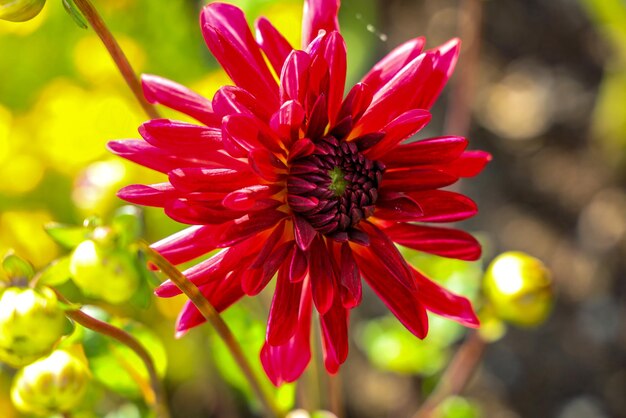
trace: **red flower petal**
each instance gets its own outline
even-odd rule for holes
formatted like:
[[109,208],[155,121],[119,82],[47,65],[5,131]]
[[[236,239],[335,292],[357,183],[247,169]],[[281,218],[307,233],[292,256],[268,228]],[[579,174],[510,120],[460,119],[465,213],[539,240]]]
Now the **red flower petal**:
[[313,240],[316,236],[317,232],[310,224],[310,223],[303,218],[297,215],[293,215],[294,229],[294,234],[295,240],[299,248],[303,251],[307,251]]
[[311,298],[310,289],[308,283],[304,283],[299,310],[297,329],[294,335],[286,343],[279,346],[272,346],[266,342],[262,348],[260,356],[261,362],[266,373],[274,385],[278,386],[286,382],[292,382],[298,379],[306,368],[311,358],[310,341],[311,313]]
[[[248,91],[236,86],[222,86],[214,95],[212,103],[215,112],[220,118],[220,123],[223,117],[234,114],[242,114],[258,118],[261,120],[268,120],[271,113],[264,104],[253,96]],[[222,126],[221,123],[217,125]]]
[[217,247],[223,248],[233,245],[274,226],[281,220],[288,216],[286,213],[275,209],[269,209],[264,211],[251,213],[229,224],[216,241],[218,242]]
[[282,103],[291,100],[295,100],[301,103],[305,102],[305,95],[308,91],[309,75],[309,69],[311,62],[311,57],[306,52],[298,50],[292,50],[288,56],[280,74],[280,96]]
[[181,155],[194,157],[203,156],[210,158],[216,154],[218,150],[222,149],[221,129],[205,127],[166,119],[155,119],[147,122],[140,126],[139,131],[142,137],[149,143],[164,150],[168,150],[176,154]]
[[311,282],[313,298],[317,311],[322,315],[326,313],[331,307],[333,302],[335,281],[332,266],[330,262],[329,254],[321,236],[316,236],[312,244],[309,253],[309,274]]
[[248,158],[250,166],[257,175],[263,179],[272,182],[276,182],[284,179],[287,175],[287,167],[271,152],[265,149],[255,149],[250,151]]
[[254,269],[250,268],[244,275],[242,283],[242,287],[246,294],[253,296],[261,292],[278,270],[281,265],[287,258],[294,245],[294,241],[290,241],[281,244],[271,250],[261,267]]
[[400,167],[405,168],[422,165],[426,165],[450,162],[458,158],[467,146],[467,141],[464,137],[448,136],[443,137],[431,138],[400,145],[392,150],[381,158],[388,169]]
[[216,238],[221,234],[226,227],[225,225],[205,225],[190,227],[182,230],[151,245],[151,247],[173,264],[180,264],[191,260],[209,252],[215,249],[217,242]]
[[347,65],[346,50],[346,45],[341,35],[337,32],[331,32],[323,38],[317,53],[323,57],[328,65],[329,79],[329,83],[327,92],[328,106],[328,114],[331,127],[336,121],[337,115],[340,109],[345,87]]
[[317,37],[320,30],[328,32],[339,31],[339,25],[337,17],[340,4],[340,0],[305,0],[302,25],[302,47],[305,48],[311,41]]
[[423,215],[423,211],[417,202],[410,197],[399,193],[381,193],[377,202],[376,209],[374,216],[380,219],[398,222],[408,222],[420,219]]
[[335,296],[334,302],[331,308],[325,314],[320,316],[320,322],[322,334],[324,362],[326,370],[331,374],[335,374],[338,370],[340,366],[346,359],[349,351],[348,336],[348,332],[349,312],[342,304],[339,297]]
[[364,155],[373,160],[377,160],[395,148],[399,143],[420,131],[425,126],[430,122],[431,118],[430,112],[420,109],[414,109],[406,112],[397,117],[383,128],[385,136],[373,146],[365,151]]
[[390,310],[409,331],[420,338],[424,338],[428,331],[428,318],[424,307],[415,295],[419,291],[408,291],[406,287],[396,280],[389,280],[388,270],[384,266],[377,254],[365,251],[361,248],[353,253],[365,280]]
[[160,149],[140,140],[120,140],[107,142],[107,147],[109,151],[130,161],[163,173],[167,173],[179,167],[221,167],[237,161],[227,155],[223,155],[224,159],[220,160],[218,154],[212,157],[212,161],[194,158],[186,158],[174,155],[170,152]]
[[419,95],[425,81],[432,70],[434,54],[423,53],[409,63],[375,93],[370,106],[356,125],[352,136],[358,136],[366,133],[380,131],[391,121],[408,110],[417,108],[411,104]]
[[423,214],[419,219],[420,222],[454,222],[466,219],[475,215],[478,210],[475,203],[469,198],[461,194],[453,192],[441,190],[432,190],[428,191],[407,193],[419,206],[423,210]]
[[270,71],[248,26],[244,13],[238,8],[229,4],[216,2],[206,5],[201,13],[200,21],[204,38],[208,47],[230,77],[236,84],[249,92],[257,98],[262,100],[269,110],[278,108],[278,92],[276,83]]
[[298,282],[303,280],[308,270],[308,263],[306,255],[297,245],[293,250],[289,267],[289,278],[291,282]]
[[236,190],[223,197],[222,204],[227,208],[237,210],[252,210],[260,206],[258,204],[284,189],[281,185],[264,185],[255,185]]
[[362,292],[361,281],[358,267],[353,257],[352,252],[348,243],[342,243],[340,257],[341,262],[339,270],[340,272],[341,296],[341,300],[344,307],[348,308],[352,308],[360,304],[362,297]]
[[478,175],[492,158],[489,153],[482,151],[465,151],[459,158],[444,168],[444,170],[458,177],[472,177]]
[[408,192],[417,191],[440,188],[453,184],[458,180],[458,177],[443,171],[429,168],[417,168],[410,169],[384,172],[380,192],[390,191],[399,192]]
[[425,43],[425,38],[419,37],[402,44],[394,49],[381,60],[363,77],[362,82],[367,85],[376,90],[385,84],[399,72],[403,68],[414,59],[421,54]]
[[272,346],[279,346],[288,342],[291,337],[295,334],[298,324],[298,315],[303,285],[302,282],[292,283],[289,279],[289,257],[279,270],[276,285],[276,289],[273,297],[268,320],[266,339],[267,343]]
[[[288,149],[292,144],[298,141],[301,128],[306,115],[303,108],[297,101],[290,100],[282,104],[281,107],[270,119],[270,126],[272,130],[278,134]],[[289,159],[293,158],[290,152]]]
[[118,197],[128,202],[139,205],[159,207],[164,207],[167,201],[177,198],[181,196],[173,187],[170,183],[158,183],[160,184],[144,185],[138,184],[126,186],[117,192]]
[[417,282],[418,290],[417,295],[421,303],[430,311],[436,314],[453,320],[465,326],[476,328],[479,326],[479,321],[470,302],[467,298],[454,294],[429,279],[416,270],[412,269],[415,278]]
[[401,245],[417,250],[445,257],[455,258],[463,260],[475,260],[481,257],[481,247],[477,240],[469,234],[463,231],[455,229],[425,226],[401,223],[385,229],[385,233],[395,242]]
[[368,85],[361,83],[357,83],[349,92],[343,102],[338,116],[338,120],[341,120],[346,117],[350,117],[355,124],[365,112],[369,106],[373,98],[374,90]]
[[391,277],[411,291],[415,289],[415,284],[408,265],[391,240],[384,232],[369,222],[363,222],[358,226],[369,236],[370,242],[369,247],[360,248],[356,251],[363,251],[369,253],[371,257],[375,257],[384,260],[384,267]]
[[271,23],[270,21],[263,17],[261,17],[255,21],[256,35],[256,40],[265,54],[277,75],[279,75],[287,56],[294,49],[289,43]]
[[178,168],[167,174],[170,182],[175,188],[181,192],[189,193],[194,192],[222,192],[227,193],[245,187],[259,183],[259,179],[253,175],[250,171],[240,171],[224,168],[217,168],[213,169],[207,168]]
[[164,209],[166,214],[171,218],[179,222],[192,225],[215,224],[220,224],[242,217],[247,212],[229,210],[224,208],[219,205],[210,205],[205,202],[198,202],[182,198],[167,202]]
[[442,45],[428,52],[436,54],[437,58],[434,63],[433,67],[433,71],[429,74],[428,79],[424,80],[423,87],[420,93],[413,102],[413,107],[430,109],[443,89],[443,88],[452,74],[457,61],[460,49],[460,41],[457,37]]
[[211,102],[202,96],[179,84],[161,77],[153,75],[143,74],[141,79],[144,95],[148,102],[161,104],[192,117],[208,126],[219,127],[221,123],[221,118],[213,113]]

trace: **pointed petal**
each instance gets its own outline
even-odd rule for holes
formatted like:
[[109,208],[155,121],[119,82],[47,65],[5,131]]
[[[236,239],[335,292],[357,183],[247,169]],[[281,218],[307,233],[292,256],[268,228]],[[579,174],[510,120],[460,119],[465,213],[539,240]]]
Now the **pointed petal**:
[[279,271],[276,284],[276,289],[273,298],[270,310],[266,338],[269,345],[278,346],[287,343],[290,338],[295,334],[298,324],[298,314],[300,306],[301,295],[303,286],[302,282],[292,283],[289,279],[289,264],[290,258],[288,258]]
[[222,200],[222,204],[227,208],[235,210],[250,210],[259,207],[259,203],[262,203],[276,194],[283,190],[283,186],[277,184],[277,185],[260,184],[246,187],[239,189],[227,194]]
[[408,265],[394,244],[388,236],[376,226],[366,221],[359,224],[359,227],[369,236],[370,244],[365,250],[360,250],[370,252],[371,256],[384,260],[384,266],[393,279],[404,286],[411,291],[415,289],[415,283]]
[[383,302],[407,329],[419,338],[424,338],[428,331],[428,319],[426,310],[415,295],[417,291],[410,291],[396,280],[391,280],[386,269],[378,256],[370,253],[361,247],[353,252],[360,270],[364,278],[370,286]]
[[150,246],[173,264],[180,264],[191,260],[207,253],[215,249],[217,242],[216,238],[222,233],[226,226],[222,225],[204,225],[200,226],[193,226],[182,230],[159,241]]
[[408,196],[416,202],[423,211],[422,216],[417,220],[421,222],[454,222],[466,219],[475,215],[478,210],[476,204],[469,198],[461,194],[453,192],[441,190],[431,190],[429,191],[408,193]]
[[417,202],[410,197],[400,193],[393,193],[388,192],[384,193],[380,193],[376,205],[376,209],[373,216],[387,221],[402,222],[407,222],[419,220],[423,214],[422,209]]
[[290,281],[294,282],[298,282],[303,280],[308,270],[308,263],[306,255],[297,245],[291,255],[291,258],[289,268],[289,277]]
[[492,160],[491,154],[483,151],[464,151],[459,158],[448,165],[444,170],[458,177],[472,177],[478,175],[484,168],[488,162]]
[[295,334],[284,344],[277,346],[273,346],[266,342],[262,348],[260,356],[261,362],[266,373],[275,386],[279,386],[286,382],[292,382],[298,379],[306,368],[311,358],[310,341],[311,313],[311,297],[310,286],[305,282],[303,286],[297,327]]
[[440,256],[465,260],[477,260],[481,254],[481,246],[475,238],[466,232],[457,229],[434,227],[403,223],[399,223],[385,229],[385,233],[395,242],[401,245],[420,251],[426,252]]
[[205,168],[178,168],[167,174],[170,182],[178,191],[186,193],[197,192],[230,192],[240,188],[254,185],[259,183],[259,179],[253,175],[250,171],[240,171],[223,168],[217,168],[213,169]]
[[180,197],[180,192],[179,194],[169,182],[149,185],[135,184],[124,187],[117,192],[118,197],[128,202],[139,205],[158,207],[164,207],[166,202]]
[[303,218],[297,215],[293,215],[294,229],[294,234],[295,240],[299,248],[303,251],[307,251],[311,244],[313,240],[317,235],[316,230],[312,227],[310,223]]
[[263,17],[261,17],[255,21],[256,35],[257,42],[265,54],[277,75],[280,75],[284,63],[289,53],[294,49],[289,43],[271,23],[270,21]]
[[192,117],[208,126],[219,127],[221,123],[221,118],[213,113],[211,102],[206,98],[173,81],[160,77],[154,75],[144,74],[141,79],[144,95],[147,101],[154,104],[161,104]]
[[388,124],[383,129],[384,137],[373,146],[363,153],[370,159],[377,160],[397,147],[399,143],[412,136],[418,132],[430,122],[431,118],[430,112],[420,109],[413,109],[402,114]]
[[381,159],[385,164],[387,168],[410,167],[421,165],[426,165],[451,162],[458,158],[467,146],[467,141],[464,137],[450,136],[431,138],[400,145],[386,154]]
[[304,103],[305,94],[307,93],[309,80],[309,69],[311,62],[311,57],[306,52],[299,50],[294,50],[289,53],[287,58],[280,74],[280,96],[281,102],[285,102],[289,100],[294,100],[300,103]]
[[342,304],[339,297],[336,296],[333,304],[329,311],[320,317],[320,322],[322,334],[324,363],[327,371],[332,374],[337,373],[341,364],[346,360],[349,348],[348,339],[348,332],[349,312]]
[[243,211],[235,211],[226,209],[218,205],[210,205],[205,202],[199,202],[190,200],[183,198],[167,201],[164,209],[166,214],[171,218],[179,222],[192,225],[217,224],[221,224],[241,217],[247,213]]
[[359,136],[367,133],[380,131],[391,121],[408,110],[418,108],[411,104],[419,94],[421,89],[432,69],[435,54],[423,53],[409,63],[375,93],[371,104],[354,128],[352,135]]
[[220,88],[215,94],[212,101],[212,105],[216,114],[220,119],[220,125],[223,117],[234,114],[243,114],[248,116],[255,117],[263,121],[268,120],[271,113],[262,102],[258,100],[248,92],[240,87],[227,85]]
[[335,124],[342,102],[345,86],[347,65],[346,46],[342,36],[337,32],[330,32],[323,40],[317,53],[324,58],[328,66],[329,78],[329,83],[327,92],[328,104],[328,115],[331,126]]
[[470,301],[466,298],[452,293],[426,277],[416,270],[412,269],[417,282],[418,290],[417,295],[420,302],[430,311],[438,315],[448,318],[468,327],[477,328],[480,323],[474,311]]
[[413,107],[419,108],[430,109],[433,105],[453,72],[460,52],[460,39],[454,38],[442,45],[428,52],[436,54],[437,58],[434,63],[432,71],[422,85],[422,89],[413,102]]
[[287,148],[291,148],[292,144],[299,140],[300,132],[306,115],[303,108],[297,101],[290,100],[282,104],[281,107],[271,118],[269,123],[272,130],[278,134]]
[[412,168],[412,169],[389,171],[383,174],[382,182],[380,192],[388,191],[399,192],[406,192],[419,191],[444,187],[455,183],[459,178],[447,172],[439,170],[427,168]]
[[339,31],[339,25],[337,17],[340,5],[340,0],[305,0],[302,25],[302,47],[305,48],[311,41],[317,37],[320,30],[328,32]]
[[328,252],[322,237],[316,236],[312,244],[309,253],[310,260],[309,263],[309,274],[312,288],[313,300],[318,312],[322,315],[326,313],[331,307],[333,303],[334,293],[334,286],[335,282],[334,275]]
[[362,79],[362,83],[366,84],[376,90],[385,84],[410,62],[422,53],[423,48],[425,44],[425,38],[419,37],[408,41],[399,46],[394,49],[375,65]]
[[264,211],[251,213],[229,224],[216,240],[218,243],[217,247],[223,248],[233,245],[272,227],[287,216],[287,213],[274,209],[269,209]]
[[243,12],[238,8],[229,4],[216,2],[209,4],[203,8],[200,19],[202,31],[207,45],[213,54],[236,85],[246,90],[265,104],[268,110],[272,111],[278,108],[278,91],[276,83],[249,28]]
[[265,149],[254,149],[249,152],[248,159],[250,166],[254,172],[261,178],[270,182],[277,182],[287,177],[287,167],[271,152]]
[[340,260],[340,269],[341,299],[342,303],[345,308],[352,308],[360,304],[362,297],[362,293],[361,280],[358,267],[355,261],[348,243],[343,243],[341,247]]

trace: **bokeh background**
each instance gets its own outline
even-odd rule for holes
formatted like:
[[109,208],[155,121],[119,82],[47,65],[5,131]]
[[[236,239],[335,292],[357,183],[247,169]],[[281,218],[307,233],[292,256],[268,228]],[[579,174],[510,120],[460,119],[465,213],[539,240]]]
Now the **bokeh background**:
[[[478,235],[485,246],[482,262],[462,263],[428,257],[415,259],[423,269],[462,293],[475,296],[485,264],[502,251],[522,250],[543,260],[553,271],[556,296],[554,311],[546,323],[533,330],[512,327],[486,350],[484,360],[463,396],[441,416],[514,418],[518,417],[593,418],[626,417],[626,61],[626,2],[619,0],[343,0],[340,22],[349,50],[349,84],[357,81],[375,61],[397,44],[423,34],[431,47],[459,35],[463,40],[463,52],[455,75],[433,111],[433,121],[420,137],[466,133],[473,149],[486,149],[495,157],[484,173],[459,187],[479,204],[480,215],[462,225]],[[94,213],[106,219],[121,204],[114,191],[131,182],[161,182],[159,176],[107,154],[106,140],[137,137],[136,127],[146,120],[93,31],[78,28],[64,11],[60,1],[51,0],[36,19],[22,24],[0,22],[0,253],[11,248],[40,268],[64,253],[41,228],[48,221],[77,224]],[[410,417],[447,362],[463,331],[446,321],[435,321],[431,335],[425,342],[415,341],[369,293],[352,320],[351,353],[341,379],[349,417]],[[175,417],[228,417],[253,415],[246,399],[250,395],[225,351],[207,326],[193,331],[181,339],[173,339],[173,323],[182,300],[152,301],[147,308],[105,306],[109,314],[144,322],[165,367],[169,400]],[[94,0],[138,72],[157,74],[181,82],[209,97],[228,80],[205,48],[196,20],[203,2],[187,0]],[[79,416],[134,417],[148,416],[139,391],[105,360]],[[226,316],[254,360],[262,339],[270,292],[229,310]],[[265,14],[297,46],[302,4],[295,0],[237,0],[250,18]],[[315,373],[307,373],[300,388],[290,384],[277,394],[288,405],[295,391],[299,406],[308,407],[329,403],[323,393],[316,393]],[[155,241],[181,228],[157,211],[146,210],[146,239]],[[0,417],[18,417],[7,399],[12,369],[0,366]]]

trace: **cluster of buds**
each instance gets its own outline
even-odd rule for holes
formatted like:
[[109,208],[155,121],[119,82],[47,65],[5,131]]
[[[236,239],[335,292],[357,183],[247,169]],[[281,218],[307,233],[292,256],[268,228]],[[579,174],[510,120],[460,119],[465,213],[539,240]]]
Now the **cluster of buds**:
[[3,260],[0,275],[0,361],[16,368],[21,368],[14,379],[11,395],[14,406],[21,412],[43,416],[70,411],[81,399],[89,379],[89,371],[85,362],[73,354],[57,348],[64,336],[71,332],[72,327],[65,315],[64,308],[53,289],[37,282],[41,277],[35,276],[33,267],[27,262],[12,254],[8,254]]

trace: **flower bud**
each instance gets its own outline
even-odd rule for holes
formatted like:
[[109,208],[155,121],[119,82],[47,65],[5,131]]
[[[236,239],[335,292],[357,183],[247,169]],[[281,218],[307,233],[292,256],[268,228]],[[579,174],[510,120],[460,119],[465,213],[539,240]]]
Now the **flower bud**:
[[47,416],[54,413],[61,413],[69,411],[81,401],[90,378],[90,372],[83,359],[63,350],[56,350],[52,354],[25,367],[15,376],[11,390],[11,398],[16,408],[23,413]]
[[496,315],[506,321],[516,325],[531,327],[540,325],[546,318],[550,311],[553,300],[552,283],[550,271],[540,260],[521,252],[507,252],[496,257],[489,266],[485,275],[484,286],[485,293],[491,304]]
[[77,246],[70,259],[70,272],[75,283],[87,296],[106,301],[113,304],[118,304],[129,300],[138,289],[140,280],[139,273],[129,253],[121,250],[101,245],[92,240],[86,240]]
[[54,345],[69,329],[67,320],[54,292],[49,288],[43,286],[37,289],[12,287],[5,289],[0,297],[0,360],[15,367],[20,367],[33,361],[50,351]]
[[37,16],[45,5],[45,0],[0,0],[0,19],[15,22],[21,22],[29,20]]

